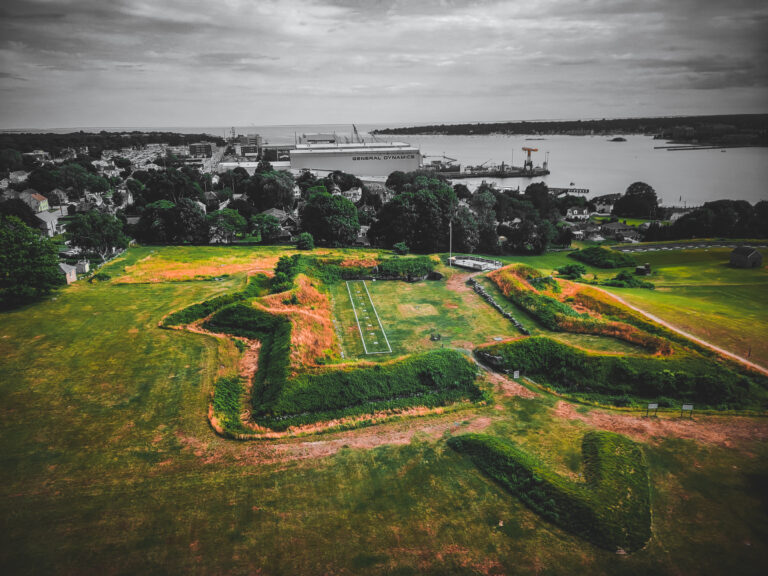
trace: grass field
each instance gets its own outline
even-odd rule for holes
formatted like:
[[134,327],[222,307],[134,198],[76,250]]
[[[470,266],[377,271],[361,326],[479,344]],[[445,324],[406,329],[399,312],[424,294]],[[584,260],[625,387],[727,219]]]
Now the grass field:
[[346,285],[362,344],[366,354],[387,354],[392,352],[385,332],[365,281],[346,281]]
[[[582,420],[596,413],[582,406],[566,417],[557,399],[544,394],[530,399],[497,393],[492,403],[453,413],[392,422],[375,427],[287,441],[239,443],[219,438],[211,431],[205,416],[214,379],[235,364],[239,354],[233,343],[200,334],[156,328],[164,314],[215,295],[243,288],[245,273],[232,267],[214,274],[224,280],[157,281],[145,284],[75,283],[41,303],[0,315],[0,571],[5,574],[563,574],[763,574],[768,557],[768,441],[762,419],[745,419],[715,434],[730,420],[707,416],[674,428],[697,435],[698,440],[642,433],[655,422],[632,423],[624,430],[643,443],[652,482],[653,537],[647,547],[627,557],[601,550],[541,519],[445,445],[446,436],[480,430],[512,440],[559,473],[576,479],[581,471],[580,441],[595,424]],[[470,291],[455,290],[446,283],[376,283],[369,286],[394,350],[440,346],[427,337],[434,328],[446,336],[445,345],[489,340],[514,333],[511,325]],[[217,266],[225,255],[248,261],[264,256],[257,248],[134,248],[104,269],[116,280],[152,253],[170,262],[168,250],[191,260],[190,279],[200,267]],[[335,310],[341,301],[333,291]]]

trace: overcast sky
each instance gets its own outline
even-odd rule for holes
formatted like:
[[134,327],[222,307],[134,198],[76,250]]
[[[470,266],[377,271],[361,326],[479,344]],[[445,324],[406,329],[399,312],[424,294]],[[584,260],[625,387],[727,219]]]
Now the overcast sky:
[[0,129],[93,126],[195,126],[389,122],[396,126],[413,122],[577,118],[768,112],[768,3],[764,0],[532,0],[521,1],[395,0],[2,0],[0,7]]

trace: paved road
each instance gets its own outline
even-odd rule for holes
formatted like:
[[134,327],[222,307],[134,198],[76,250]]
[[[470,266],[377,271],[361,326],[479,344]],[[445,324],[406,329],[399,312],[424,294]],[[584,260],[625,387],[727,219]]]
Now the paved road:
[[647,252],[651,251],[696,249],[721,247],[726,248],[734,247],[743,245],[758,248],[764,248],[768,247],[765,243],[744,242],[732,241],[722,241],[720,242],[714,241],[712,242],[686,243],[670,243],[647,245],[616,245],[610,247],[614,250],[625,252]]
[[614,298],[621,303],[630,308],[642,314],[651,320],[697,343],[723,355],[739,363],[768,376],[768,368],[764,367],[726,350],[680,329],[657,317],[629,303],[625,300],[615,294],[594,286],[593,287]]

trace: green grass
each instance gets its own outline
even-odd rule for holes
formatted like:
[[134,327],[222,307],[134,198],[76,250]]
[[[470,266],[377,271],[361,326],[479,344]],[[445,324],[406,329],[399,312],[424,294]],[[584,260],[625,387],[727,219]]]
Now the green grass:
[[367,355],[374,354],[390,354],[392,350],[388,342],[385,330],[381,323],[376,309],[365,281],[346,281],[346,285],[362,344]]
[[[475,407],[455,414],[387,424],[375,430],[396,439],[423,421],[424,427],[410,444],[341,450],[328,456],[282,461],[293,448],[301,455],[303,441],[240,443],[216,437],[205,418],[214,380],[230,373],[238,354],[233,344],[202,335],[156,328],[164,314],[242,287],[245,276],[231,273],[225,280],[126,285],[76,283],[37,305],[0,315],[0,569],[5,574],[71,573],[126,574],[477,574],[719,574],[763,574],[768,557],[768,444],[757,439],[727,448],[681,440],[655,440],[644,445],[652,483],[653,538],[645,549],[624,558],[600,549],[542,519],[480,473],[469,460],[447,448],[441,436],[430,432],[442,423],[461,433],[460,422],[478,417],[492,420],[486,432],[510,438],[564,476],[581,470],[578,440],[586,433],[585,424],[553,416],[554,398],[544,395],[531,399],[498,397],[497,406]],[[168,260],[165,250],[200,254],[197,248],[134,248],[104,270],[113,277],[154,250]],[[488,335],[473,324],[493,321],[496,311],[483,312],[469,300],[474,322],[451,320],[456,330],[474,330],[484,338]],[[312,437],[306,446],[340,446],[351,441],[346,434]],[[224,247],[206,250],[210,259],[245,249]]]

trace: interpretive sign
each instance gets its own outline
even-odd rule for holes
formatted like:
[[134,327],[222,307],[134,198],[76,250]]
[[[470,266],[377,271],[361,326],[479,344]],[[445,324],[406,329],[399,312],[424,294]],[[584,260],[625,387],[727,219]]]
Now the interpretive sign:
[[688,412],[690,417],[692,418],[692,414],[694,409],[694,405],[692,404],[683,404],[681,408],[681,417],[683,416],[685,412]]
[[650,416],[649,415],[652,410],[655,416],[659,407],[658,403],[648,403],[647,406],[646,412],[646,416]]

